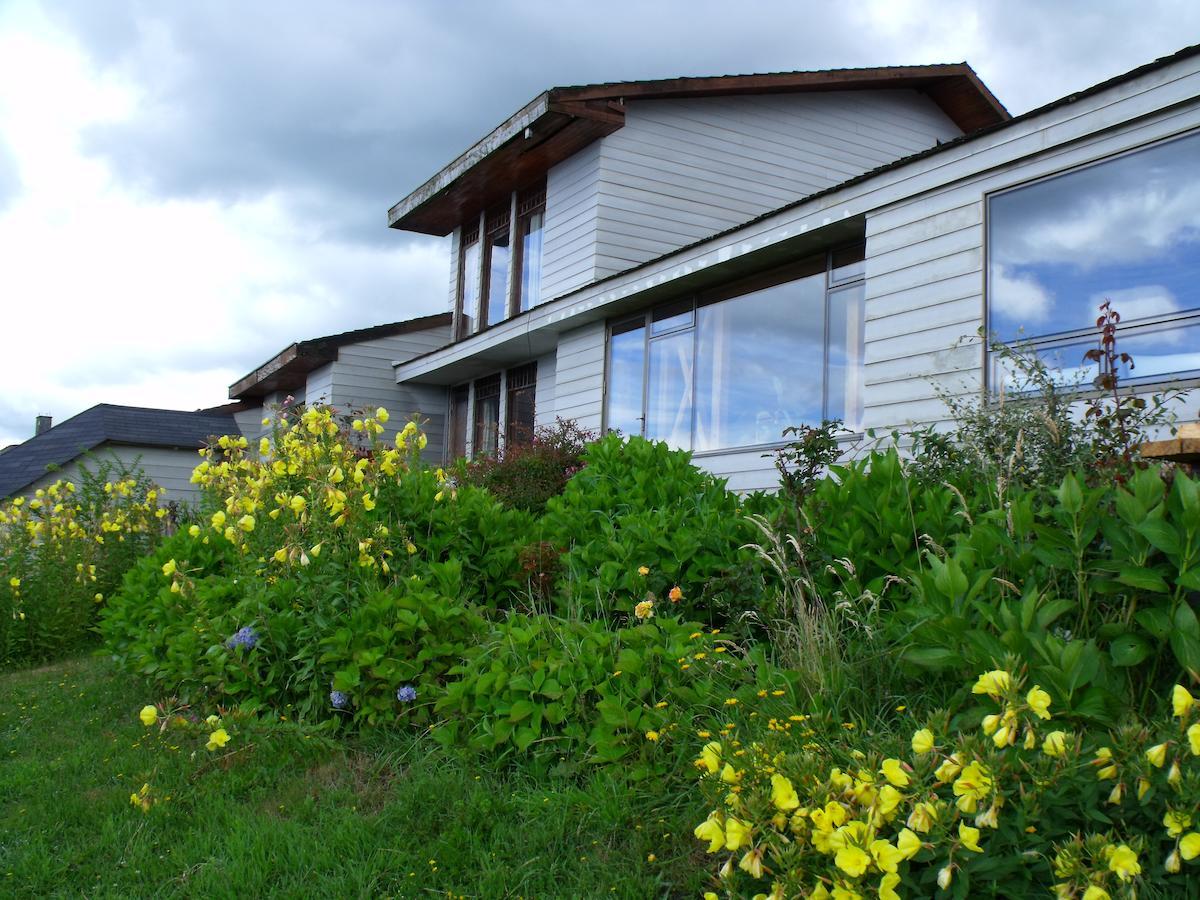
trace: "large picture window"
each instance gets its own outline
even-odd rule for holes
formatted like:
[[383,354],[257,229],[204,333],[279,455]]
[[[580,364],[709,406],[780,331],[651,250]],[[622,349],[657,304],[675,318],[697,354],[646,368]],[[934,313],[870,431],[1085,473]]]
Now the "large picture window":
[[996,339],[1007,342],[1025,341],[1068,382],[1092,380],[1095,364],[1083,362],[1083,353],[1095,346],[1098,306],[1107,298],[1121,315],[1120,348],[1134,356],[1136,368],[1126,375],[1144,381],[1200,374],[1200,132],[1184,136],[989,196],[988,201],[988,292],[989,330]]
[[785,426],[818,423],[824,418],[841,418],[850,429],[860,428],[862,408],[863,289],[860,248],[838,261],[824,255],[718,291],[697,295],[614,324],[610,327],[605,426],[699,452],[777,443]]

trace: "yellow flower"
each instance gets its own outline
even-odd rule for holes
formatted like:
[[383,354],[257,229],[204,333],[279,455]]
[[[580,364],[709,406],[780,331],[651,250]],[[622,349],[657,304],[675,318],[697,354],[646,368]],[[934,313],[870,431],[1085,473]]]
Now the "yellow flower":
[[935,778],[940,782],[947,783],[956,777],[961,770],[961,766],[957,754],[949,757],[941,763],[935,772]]
[[1175,874],[1179,872],[1181,868],[1181,860],[1179,850],[1175,848],[1168,856],[1164,863],[1164,868],[1167,873],[1171,874]]
[[1109,893],[1101,887],[1096,885],[1089,885],[1083,895],[1082,900],[1111,900]]
[[700,756],[696,761],[697,766],[706,769],[709,774],[715,774],[719,771],[722,748],[720,742],[712,741],[705,745],[702,750]]
[[932,751],[935,745],[935,741],[933,733],[928,728],[923,728],[913,733],[911,744],[913,752],[919,755],[923,755]]
[[900,895],[893,889],[900,883],[900,876],[895,873],[886,873],[881,880],[878,891],[879,900],[900,900]]
[[1195,832],[1191,832],[1183,836],[1178,847],[1183,858],[1190,861],[1200,855],[1200,833]]
[[836,866],[848,875],[855,878],[863,874],[871,863],[871,858],[862,848],[852,845],[846,845],[837,850],[834,861]]
[[897,838],[896,843],[898,849],[905,859],[910,859],[918,853],[922,848],[922,843],[919,837],[910,829],[904,828],[900,832]]
[[379,407],[376,411],[375,416],[376,420],[382,423],[386,424],[390,417],[387,409],[383,407]]
[[188,534],[193,538],[199,537],[200,532],[200,527],[196,524],[192,524],[188,529]]
[[1112,788],[1106,802],[1114,805],[1118,805],[1122,802],[1124,793],[1124,787],[1123,783],[1119,782]]
[[890,784],[885,784],[879,790],[876,798],[875,805],[876,811],[880,817],[886,819],[890,818],[890,814],[897,808],[903,799],[903,795]]
[[1190,711],[1195,703],[1195,699],[1186,688],[1181,685],[1177,684],[1173,687],[1172,698],[1173,716],[1182,718],[1186,716]]
[[958,829],[959,838],[963,846],[972,851],[982,853],[983,851],[978,843],[980,836],[980,829],[968,825],[960,821]]
[[10,587],[15,589],[20,587],[21,582],[20,578],[14,576],[9,579],[9,583]]
[[211,714],[205,720],[206,724],[211,728],[215,728],[220,721],[219,717],[215,714]]
[[648,730],[650,731],[645,732],[645,737],[648,741],[655,742],[659,740],[660,736],[658,732],[653,730]]
[[643,600],[636,605],[634,611],[635,616],[640,620],[646,620],[654,616],[653,604],[653,600]]
[[907,826],[917,832],[927,833],[937,821],[938,815],[937,809],[931,802],[922,802],[915,805],[907,820]]
[[292,511],[297,515],[303,513],[307,505],[307,501],[304,496],[297,494],[292,497],[289,502],[289,505]]
[[1200,756],[1200,723],[1196,723],[1188,727],[1186,734],[1189,742],[1191,753],[1195,756]]
[[211,523],[213,527],[219,530],[224,528],[226,521],[226,516],[225,512],[218,510],[211,516]]
[[904,770],[900,761],[894,758],[888,758],[883,761],[880,773],[893,785],[900,788],[907,787],[910,783],[911,779]]
[[971,691],[976,694],[986,694],[996,699],[1000,699],[1009,689],[1011,685],[1011,676],[1008,672],[1001,670],[993,670],[980,676]]
[[906,858],[903,852],[886,840],[876,839],[870,843],[870,853],[880,871],[886,873],[896,873],[900,862]]
[[725,844],[725,832],[721,820],[721,814],[716,811],[710,813],[709,818],[694,829],[694,834],[697,839],[710,841],[707,853],[717,853]]
[[1178,788],[1181,778],[1181,770],[1177,760],[1172,762],[1167,778],[1168,783],[1174,788]]
[[744,846],[750,846],[752,826],[748,823],[731,816],[726,822],[725,835],[725,846],[732,851]]
[[158,716],[156,707],[152,705],[145,705],[139,713],[139,718],[144,725],[148,727],[152,726],[157,723]]
[[739,868],[745,871],[755,878],[761,878],[763,873],[762,862],[763,850],[760,848],[755,848],[748,851],[742,858],[739,863]]
[[640,566],[637,571],[640,576],[645,576],[649,574],[650,570],[647,566]]
[[1040,719],[1048,720],[1052,717],[1048,710],[1051,703],[1051,696],[1038,685],[1035,685],[1028,693],[1026,699],[1028,706]]
[[1149,749],[1145,755],[1147,760],[1156,767],[1160,768],[1164,765],[1167,747],[1167,743],[1161,743]]
[[952,870],[950,864],[939,870],[937,877],[937,885],[943,890],[947,890],[952,882]]
[[953,792],[958,798],[956,804],[961,811],[967,813],[975,813],[978,801],[984,798],[990,793],[992,785],[992,779],[986,767],[976,761],[968,765],[953,785]]
[[1167,829],[1169,836],[1176,837],[1182,834],[1191,824],[1191,816],[1185,812],[1174,810],[1168,810],[1163,819],[1162,823]]
[[363,507],[367,511],[373,511],[376,507],[376,503],[369,493],[364,493],[362,500]]
[[209,735],[209,739],[206,745],[207,750],[211,751],[225,746],[229,739],[229,735],[224,728],[219,728]]
[[723,782],[730,784],[738,784],[742,779],[742,773],[734,769],[730,763],[726,763],[722,769],[720,777]]
[[177,570],[177,566],[176,561],[172,558],[162,565],[162,572],[165,577],[172,577]]
[[239,528],[244,532],[249,533],[253,531],[256,523],[255,519],[252,515],[246,514],[241,517],[238,521]]
[[668,597],[671,602],[679,602],[683,597],[683,592],[679,586],[673,586],[668,593]]
[[1062,731],[1055,731],[1048,734],[1044,740],[1042,749],[1047,756],[1056,757],[1062,756],[1066,750],[1066,733]]
[[1113,849],[1108,860],[1108,869],[1115,873],[1121,881],[1126,882],[1140,874],[1142,870],[1136,854],[1132,849],[1125,844],[1121,844]]

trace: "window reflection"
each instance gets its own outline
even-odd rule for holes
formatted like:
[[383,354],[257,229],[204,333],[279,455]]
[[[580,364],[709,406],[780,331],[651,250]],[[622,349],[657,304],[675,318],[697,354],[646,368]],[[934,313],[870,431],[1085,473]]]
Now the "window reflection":
[[646,437],[652,440],[661,440],[678,449],[691,448],[692,414],[692,393],[694,338],[692,330],[672,334],[650,341],[646,423]]
[[609,345],[609,362],[605,419],[610,430],[617,430],[626,435],[642,435],[643,386],[645,358],[645,330],[643,324],[638,323],[620,328],[614,326]]
[[526,311],[539,301],[541,288],[542,249],[544,216],[544,212],[535,212],[523,218],[522,225],[521,272],[519,310]]
[[[1200,310],[1200,132],[989,197],[989,328],[1001,341],[1030,340],[1045,358],[1063,363],[1065,380],[1086,375],[1080,356],[1095,343],[1079,339],[1094,333],[1098,306],[1107,298],[1121,315],[1123,332],[1136,325],[1181,320],[1174,327],[1180,335],[1192,327],[1180,313]],[[1122,348],[1135,355],[1138,376],[1177,374],[1195,368],[1189,354],[1168,352],[1166,336],[1121,337]],[[1146,362],[1134,351],[1132,341],[1147,341]]]

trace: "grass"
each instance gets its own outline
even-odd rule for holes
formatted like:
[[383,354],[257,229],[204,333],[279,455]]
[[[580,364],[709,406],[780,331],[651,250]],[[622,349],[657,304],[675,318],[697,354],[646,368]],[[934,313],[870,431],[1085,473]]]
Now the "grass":
[[[138,682],[113,672],[103,660],[86,658],[0,676],[0,845],[0,895],[21,897],[240,896],[371,897],[697,897],[705,888],[707,862],[690,829],[706,815],[685,787],[637,787],[611,771],[567,778],[487,765],[443,750],[426,737],[393,733],[362,740],[331,739],[284,722],[245,727],[220,754],[203,750],[204,734],[144,728],[137,711],[154,700]],[[145,813],[129,799],[146,782],[159,802]]]

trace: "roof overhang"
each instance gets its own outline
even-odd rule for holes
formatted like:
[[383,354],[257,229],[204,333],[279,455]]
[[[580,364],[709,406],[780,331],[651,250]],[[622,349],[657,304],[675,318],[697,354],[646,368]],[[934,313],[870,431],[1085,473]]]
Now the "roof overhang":
[[472,216],[540,179],[553,166],[624,125],[625,102],[735,95],[894,89],[916,90],[928,95],[965,134],[1009,119],[1009,114],[966,63],[685,78],[560,87],[544,92],[388,211],[388,224],[393,228],[443,236]]

